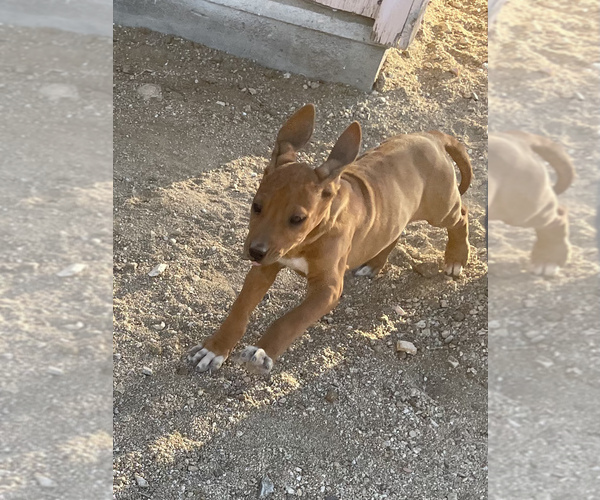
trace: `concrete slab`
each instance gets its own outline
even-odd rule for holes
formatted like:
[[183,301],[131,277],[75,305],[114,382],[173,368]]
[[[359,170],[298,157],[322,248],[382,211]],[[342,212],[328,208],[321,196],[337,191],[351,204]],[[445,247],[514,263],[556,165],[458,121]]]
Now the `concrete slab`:
[[180,36],[198,43],[255,61],[270,68],[302,74],[309,78],[348,84],[366,91],[371,90],[385,57],[387,47],[373,43],[370,39],[373,25],[372,19],[338,11],[300,0],[175,0],[114,0],[114,19],[117,24],[135,27],[144,27],[164,33]]

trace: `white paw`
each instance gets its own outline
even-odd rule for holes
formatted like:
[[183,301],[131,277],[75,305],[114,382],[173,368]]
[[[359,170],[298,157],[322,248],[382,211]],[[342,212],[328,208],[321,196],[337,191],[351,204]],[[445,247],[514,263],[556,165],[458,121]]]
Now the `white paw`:
[[462,272],[463,266],[459,263],[451,263],[446,265],[445,270],[446,275],[452,276],[455,277],[459,277]]
[[559,266],[555,264],[541,264],[534,266],[533,271],[535,275],[547,277],[554,277],[558,274]]
[[266,374],[270,372],[273,366],[273,362],[263,349],[253,346],[247,346],[242,352],[239,357],[240,362],[244,363],[249,371],[255,372],[261,374]]
[[365,276],[371,278],[375,276],[373,269],[369,266],[367,265],[363,265],[358,268],[354,271],[354,275],[357,276]]
[[195,366],[197,371],[202,372],[209,370],[218,370],[226,359],[223,355],[218,356],[201,345],[198,345],[191,349],[188,354],[188,360]]

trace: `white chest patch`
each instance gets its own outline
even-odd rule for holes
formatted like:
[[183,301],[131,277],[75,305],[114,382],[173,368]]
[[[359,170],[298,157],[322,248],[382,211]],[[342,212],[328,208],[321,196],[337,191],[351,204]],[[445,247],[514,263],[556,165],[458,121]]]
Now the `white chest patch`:
[[279,262],[286,267],[301,273],[307,275],[309,270],[308,263],[305,258],[298,257],[300,258],[279,258]]

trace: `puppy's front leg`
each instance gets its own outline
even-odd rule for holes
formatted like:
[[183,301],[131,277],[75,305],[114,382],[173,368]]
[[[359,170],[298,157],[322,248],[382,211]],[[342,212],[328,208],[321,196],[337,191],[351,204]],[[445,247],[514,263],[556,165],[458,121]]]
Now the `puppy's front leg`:
[[308,280],[308,288],[305,300],[298,306],[274,322],[268,329],[255,346],[247,346],[241,354],[241,359],[252,372],[267,373],[271,370],[274,360],[282,354],[292,343],[298,337],[303,334],[305,330],[334,308],[340,299],[343,287],[343,274],[334,277],[330,276],[325,279],[321,278]]
[[255,266],[251,268],[245,280],[242,290],[234,302],[229,314],[217,332],[203,343],[192,348],[188,354],[188,359],[195,365],[197,370],[202,372],[211,369],[218,369],[229,355],[231,351],[244,334],[251,314],[273,283],[282,266],[276,263],[268,266]]

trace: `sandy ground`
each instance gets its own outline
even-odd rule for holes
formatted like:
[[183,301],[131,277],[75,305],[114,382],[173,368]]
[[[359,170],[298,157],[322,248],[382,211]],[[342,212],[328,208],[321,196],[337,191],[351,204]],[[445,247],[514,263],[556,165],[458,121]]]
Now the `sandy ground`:
[[600,67],[597,2],[585,1],[574,3],[556,0],[532,3],[522,0],[511,0],[500,13],[495,35],[490,41],[490,130],[521,129],[549,136],[563,144],[573,158],[578,177],[571,188],[560,197],[570,211],[573,258],[557,279],[545,280],[528,274],[528,261],[533,239],[532,231],[512,228],[493,222],[490,228],[489,325],[490,331],[490,499],[528,499],[597,498],[600,487],[600,425],[597,417],[600,403],[600,330],[598,326],[598,261],[595,225],[599,172],[598,74]]
[[[110,499],[112,434],[111,410],[111,283],[112,228],[111,131],[112,106],[111,83],[111,41],[109,37],[86,36],[44,29],[31,29],[0,25],[0,138],[0,175],[0,231],[2,235],[2,256],[0,270],[0,499]],[[61,278],[57,273],[75,264],[87,267]]]
[[[486,187],[487,143],[487,33],[485,1],[431,2],[422,31],[408,52],[391,51],[375,93],[367,94],[342,85],[308,81],[301,76],[287,75],[180,39],[143,30],[115,28],[114,121],[114,296],[114,490],[116,499],[255,499],[266,477],[275,485],[269,498],[360,499],[486,498],[487,482],[487,256],[483,223]],[[410,226],[381,277],[373,281],[348,276],[343,299],[334,312],[315,325],[283,356],[268,379],[252,376],[230,362],[214,375],[194,373],[184,360],[185,351],[215,331],[225,316],[249,266],[240,257],[252,197],[279,128],[288,115],[307,101],[317,104],[317,132],[303,157],[311,161],[325,157],[342,130],[355,118],[362,123],[365,147],[372,147],[393,134],[438,128],[465,141],[474,163],[475,179],[464,200],[470,208],[472,258],[463,278],[448,280],[438,271],[446,238],[444,232],[421,223]],[[268,324],[303,298],[304,283],[286,270],[254,314],[245,342],[252,343]],[[402,357],[394,350],[397,339],[411,340],[420,349],[415,357]],[[150,278],[147,273],[160,262],[169,265],[162,275]]]

